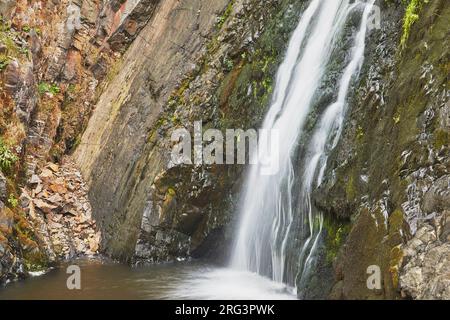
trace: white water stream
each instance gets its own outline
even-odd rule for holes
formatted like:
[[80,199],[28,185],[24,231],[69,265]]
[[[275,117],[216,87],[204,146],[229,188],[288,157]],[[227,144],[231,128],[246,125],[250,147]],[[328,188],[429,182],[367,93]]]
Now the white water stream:
[[[244,188],[240,212],[241,216],[238,235],[232,259],[232,267],[268,277],[274,281],[296,287],[308,274],[323,225],[323,216],[311,205],[311,191],[322,182],[327,160],[329,153],[336,145],[340,136],[347,105],[346,101],[352,80],[359,75],[364,55],[367,20],[372,9],[373,2],[338,0],[312,0],[302,17],[298,26],[293,34],[284,60],[278,71],[272,104],[263,123],[263,130],[277,130],[279,137],[279,171],[271,176],[261,174],[261,167],[256,165],[251,168]],[[298,166],[298,146],[304,132],[304,128],[316,100],[321,95],[318,91],[348,19],[355,9],[362,13],[359,29],[354,32],[353,45],[337,86],[337,98],[321,114],[314,128],[302,158],[302,164]],[[258,145],[260,151],[259,156],[271,153],[265,142]]]

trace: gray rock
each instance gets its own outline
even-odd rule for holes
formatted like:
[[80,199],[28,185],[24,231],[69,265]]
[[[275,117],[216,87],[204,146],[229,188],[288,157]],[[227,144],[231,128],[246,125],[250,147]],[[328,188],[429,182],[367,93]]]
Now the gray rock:
[[12,0],[1,0],[0,3],[0,12],[4,17],[9,18],[10,18],[12,12],[15,6],[16,1]]
[[5,200],[7,197],[7,181],[5,176],[0,172],[0,200]]
[[30,179],[29,182],[29,184],[33,185],[34,184],[38,184],[42,183],[42,181],[39,177],[38,175],[34,174],[33,174]]
[[445,211],[441,220],[441,228],[439,237],[442,242],[450,242],[450,211]]
[[443,217],[437,217],[444,225],[440,240],[436,236],[436,232],[434,227],[427,223],[422,224],[413,238],[403,248],[405,258],[407,262],[402,269],[400,273],[399,283],[402,294],[402,296],[417,299],[450,299],[450,241],[442,236],[449,234],[447,220],[447,212]]
[[441,212],[446,209],[450,208],[450,175],[445,175],[434,182],[430,189],[426,193],[424,197],[423,204],[423,211],[426,213]]

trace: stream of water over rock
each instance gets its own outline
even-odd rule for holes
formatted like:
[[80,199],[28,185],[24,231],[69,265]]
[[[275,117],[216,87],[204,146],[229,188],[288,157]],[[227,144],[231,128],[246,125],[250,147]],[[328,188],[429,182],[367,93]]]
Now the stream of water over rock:
[[[352,79],[358,76],[363,62],[368,17],[372,9],[373,1],[329,1],[313,0],[307,8],[291,38],[285,58],[278,71],[272,103],[262,127],[267,130],[276,130],[279,135],[279,170],[273,175],[265,175],[261,173],[261,166],[251,167],[243,193],[238,236],[233,254],[232,267],[238,270],[245,270],[269,277],[274,281],[296,287],[307,279],[315,253],[323,224],[323,215],[312,206],[311,193],[322,181],[329,153],[336,146],[342,130],[343,121],[347,105],[347,97]],[[352,43],[347,51],[346,58],[339,71],[340,77],[333,89],[337,93],[330,104],[322,110],[313,110],[316,102],[324,94],[319,90],[338,52],[337,48],[344,37],[348,21],[355,13],[359,14],[359,24],[352,33]],[[305,124],[312,111],[319,115],[311,132],[305,132]],[[271,155],[265,143],[259,143],[259,156]],[[309,138],[304,140],[304,146],[299,147],[299,142],[305,133],[309,133]],[[264,160],[259,163],[268,163]]]

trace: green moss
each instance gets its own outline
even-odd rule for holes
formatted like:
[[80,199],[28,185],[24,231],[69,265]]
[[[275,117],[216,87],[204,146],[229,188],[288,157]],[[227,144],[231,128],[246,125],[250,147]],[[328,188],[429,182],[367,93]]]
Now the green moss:
[[441,129],[439,129],[435,131],[434,136],[434,140],[433,144],[435,149],[438,150],[439,150],[443,147],[449,147],[450,145],[450,137],[449,132]]
[[403,254],[403,250],[401,249],[401,245],[399,245],[392,248],[390,254],[390,262],[389,271],[391,274],[392,283],[394,288],[398,288],[399,280],[399,269],[402,263],[404,255]]
[[351,200],[355,199],[357,192],[355,184],[354,177],[352,176],[350,176],[346,185],[346,194],[347,200]]
[[409,37],[411,28],[414,23],[419,19],[419,13],[424,3],[428,3],[428,0],[409,0],[409,4],[407,0],[403,0],[403,3],[408,5],[407,6],[405,14],[403,21],[403,31],[401,39],[401,45],[403,48],[406,47],[406,43]]
[[9,32],[0,32],[0,43],[1,43],[6,46],[7,54],[9,55],[13,55],[19,51],[19,48],[16,44],[13,39],[13,34]]
[[20,46],[16,43],[26,43],[25,39],[21,38],[20,34],[12,29],[11,30],[10,24],[3,21],[0,22],[0,43],[6,47],[6,52],[2,54],[10,59],[20,58],[20,54],[26,54],[28,57],[29,51],[26,46]]
[[121,69],[123,61],[122,59],[119,59],[113,63],[112,62],[109,66],[109,70],[106,76],[106,83],[110,83],[119,73]]
[[351,226],[350,222],[333,220],[330,218],[325,218],[323,228],[325,231],[326,261],[328,263],[332,263],[337,258],[340,249],[345,242],[346,239],[351,230]]
[[16,198],[14,194],[10,194],[7,200],[8,204],[13,208],[16,208],[18,206],[19,202],[17,198]]
[[73,84],[69,84],[67,91],[70,93],[76,93],[77,91],[77,87],[76,85],[72,83]]
[[234,64],[233,60],[232,60],[227,57],[226,57],[223,62],[224,69],[228,72],[232,70],[234,66]]
[[167,194],[172,197],[174,197],[176,194],[176,192],[174,188],[170,187],[169,187],[167,191]]
[[404,216],[402,211],[398,209],[393,212],[392,212],[389,218],[389,229],[391,233],[399,231],[402,228],[404,220]]
[[401,117],[400,113],[397,112],[393,117],[394,124],[398,124],[400,122],[401,118]]
[[0,139],[0,169],[4,172],[5,172],[9,171],[14,164],[18,161],[18,157],[12,152],[9,146],[5,144],[1,138]]
[[358,140],[362,140],[362,139],[364,136],[365,135],[364,132],[363,128],[360,126],[358,126],[356,130],[356,139]]
[[36,271],[41,270],[46,268],[48,264],[48,259],[46,255],[40,250],[37,242],[36,237],[31,227],[25,218],[23,212],[16,209],[14,212],[14,218],[15,222],[14,227],[14,236],[18,241],[22,250],[24,264],[27,271]]
[[50,84],[45,82],[41,82],[38,86],[38,90],[41,95],[47,93],[51,93],[52,95],[56,95],[61,91],[58,85],[54,83]]
[[221,29],[230,16],[232,12],[234,3],[234,0],[231,0],[227,6],[225,10],[222,15],[217,18],[217,29]]
[[0,72],[4,70],[11,61],[10,57],[7,56],[3,54],[1,54],[0,57]]

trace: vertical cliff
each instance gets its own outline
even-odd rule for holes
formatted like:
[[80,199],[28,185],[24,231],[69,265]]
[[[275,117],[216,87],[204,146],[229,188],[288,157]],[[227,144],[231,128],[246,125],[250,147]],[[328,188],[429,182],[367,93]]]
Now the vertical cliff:
[[[361,80],[350,103],[352,109],[347,116],[343,136],[328,166],[327,182],[317,190],[316,203],[320,208],[346,225],[348,236],[340,250],[334,265],[338,283],[334,286],[333,297],[338,298],[395,298],[400,297],[440,298],[449,297],[448,285],[435,286],[448,275],[448,248],[447,227],[449,203],[449,156],[448,49],[448,25],[450,9],[445,1],[411,1],[407,3],[384,2],[382,8],[381,29],[371,33]],[[366,285],[367,269],[370,265],[380,266],[382,273],[382,290],[368,290]],[[417,260],[433,264],[433,272]]]
[[158,7],[154,16],[121,62],[121,70],[101,97],[75,156],[90,184],[91,200],[104,231],[105,251],[112,255],[128,260],[147,261],[162,261],[186,257],[191,254],[208,254],[208,245],[202,246],[206,238],[223,240],[226,225],[231,219],[233,195],[239,188],[239,176],[242,168],[235,166],[198,166],[170,167],[171,132],[178,127],[192,129],[194,121],[201,121],[205,127],[250,129],[260,123],[270,96],[271,84],[276,65],[284,50],[290,31],[295,25],[301,4],[289,8],[290,1],[213,1],[206,6],[200,1],[171,2],[166,1]]

